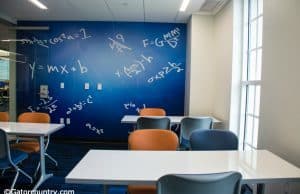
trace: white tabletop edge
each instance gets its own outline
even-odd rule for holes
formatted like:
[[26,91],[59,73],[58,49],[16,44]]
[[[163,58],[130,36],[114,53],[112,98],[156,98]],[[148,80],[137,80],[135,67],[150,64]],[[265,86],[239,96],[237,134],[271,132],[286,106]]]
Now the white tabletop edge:
[[0,122],[0,128],[4,130],[7,134],[12,135],[31,136],[47,136],[65,127],[65,124],[57,123],[32,123],[12,122]]
[[129,184],[138,185],[152,185],[156,183],[156,181],[150,181],[144,182],[146,181],[140,182],[141,181],[124,180],[120,181],[112,180],[107,180],[89,179],[80,179],[68,178],[68,175],[65,179],[65,183],[76,184],[96,184],[113,185],[131,185]]
[[[86,162],[86,158],[90,155],[92,155],[98,152],[103,154],[108,153],[115,154],[117,155],[122,153],[130,152],[152,152],[154,153],[158,151],[138,151],[120,150],[90,150],[83,158],[71,171],[66,177],[65,180],[68,183],[73,183],[96,184],[105,184],[116,185],[139,184],[155,184],[156,181],[150,180],[141,180],[143,181],[133,179],[127,180],[129,179],[116,180],[118,179],[101,179],[103,178],[96,179],[91,177],[87,177],[83,178],[78,176],[78,170],[83,166],[80,164]],[[292,164],[289,163],[283,159],[269,151],[265,150],[259,150],[254,153],[259,153],[263,155],[263,157],[269,155],[271,159],[275,157],[276,161],[281,163],[287,168],[293,169],[297,171],[296,173],[285,177],[263,178],[265,177],[260,175],[261,172],[257,171],[258,175],[251,177],[247,177],[242,180],[243,183],[247,183],[251,184],[258,183],[273,183],[287,181],[285,182],[294,181],[300,181],[300,169]],[[243,151],[222,151],[228,153],[232,152],[234,154],[240,155],[246,153]],[[206,153],[202,151],[188,151],[185,153],[200,152]],[[184,151],[177,151],[180,152],[186,152]],[[160,152],[166,152],[164,151],[159,151]],[[253,172],[249,172],[250,174]]]
[[[171,119],[171,123],[179,124],[182,119],[186,117],[197,118],[205,118],[209,117],[213,119],[213,123],[219,123],[223,122],[218,119],[212,116],[165,116],[168,117]],[[141,116],[137,115],[124,115],[121,120],[121,123],[130,124],[136,123],[136,120]],[[160,118],[164,116],[162,116],[149,116],[147,117]],[[174,119],[172,118],[176,118],[176,120],[174,123]]]

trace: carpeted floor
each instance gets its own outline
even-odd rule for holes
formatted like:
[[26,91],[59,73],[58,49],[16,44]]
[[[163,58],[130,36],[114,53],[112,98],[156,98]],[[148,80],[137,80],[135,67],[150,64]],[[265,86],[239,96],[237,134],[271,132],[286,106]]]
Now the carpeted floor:
[[[66,184],[64,178],[74,167],[90,149],[127,149],[127,144],[114,144],[92,143],[83,143],[71,142],[65,143],[52,141],[47,151],[47,152],[57,160],[59,165],[56,167],[48,160],[46,160],[46,168],[48,173],[53,173],[54,176],[43,183],[39,189],[64,190],[74,190],[76,194],[99,194],[103,193],[102,189],[102,185],[71,184]],[[25,160],[21,166],[21,168],[31,175],[33,174],[37,164],[39,160],[39,154],[31,155],[29,159]],[[16,173],[12,171],[5,172],[5,176],[0,176],[0,192],[3,193],[3,189],[9,188]],[[20,175],[19,179],[16,185],[16,189],[32,189],[34,185],[29,183],[28,179]],[[126,187],[122,186],[114,186],[109,188],[109,194],[126,194]],[[250,190],[243,186],[243,194],[251,194]]]
[[[98,194],[102,193],[102,185],[70,184],[66,184],[64,178],[74,167],[90,149],[127,149],[127,144],[109,144],[87,143],[79,143],[71,142],[69,143],[51,142],[47,151],[47,152],[57,160],[59,165],[56,167],[48,160],[46,160],[46,168],[48,173],[53,173],[54,176],[43,183],[39,189],[68,190],[74,190],[76,194]],[[39,154],[32,154],[30,158],[26,160],[22,163],[21,168],[31,175],[34,173],[37,163],[39,160]],[[0,177],[0,190],[2,190],[10,187],[15,174],[12,170],[11,172],[6,172],[4,177]],[[16,185],[16,189],[31,189],[35,185],[29,183],[28,179],[27,179],[21,175],[20,176]],[[110,187],[110,194],[124,194],[126,191],[126,187],[122,186],[118,187]]]

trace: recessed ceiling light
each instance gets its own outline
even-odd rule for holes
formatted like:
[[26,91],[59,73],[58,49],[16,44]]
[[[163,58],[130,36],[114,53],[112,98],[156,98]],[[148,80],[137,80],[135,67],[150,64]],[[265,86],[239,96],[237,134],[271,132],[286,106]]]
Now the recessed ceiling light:
[[183,12],[185,11],[190,1],[191,0],[183,0],[180,8],[180,11]]
[[38,0],[27,0],[32,3],[41,9],[46,10],[48,9],[45,5]]

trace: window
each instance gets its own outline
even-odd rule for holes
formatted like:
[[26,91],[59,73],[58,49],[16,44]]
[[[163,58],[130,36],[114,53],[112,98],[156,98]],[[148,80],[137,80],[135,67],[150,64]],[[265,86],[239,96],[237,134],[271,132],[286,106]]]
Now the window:
[[241,102],[241,120],[240,127],[241,135],[239,136],[243,138],[243,149],[257,148],[258,135],[259,123],[260,102],[261,80],[262,51],[263,10],[263,0],[244,0],[244,29],[243,52],[243,64]]
[[4,81],[9,80],[9,52],[8,52],[4,50],[0,50],[0,81]]
[[1,59],[0,57],[0,80],[9,80],[9,60]]

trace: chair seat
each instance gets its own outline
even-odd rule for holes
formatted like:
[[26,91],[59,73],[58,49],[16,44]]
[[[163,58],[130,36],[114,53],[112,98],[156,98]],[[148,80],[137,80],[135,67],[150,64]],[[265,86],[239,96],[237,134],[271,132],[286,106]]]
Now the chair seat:
[[128,193],[131,194],[156,194],[156,186],[154,185],[128,185]]
[[[18,150],[11,149],[10,151],[11,157],[12,162],[17,165],[19,163],[24,160],[28,157],[28,154],[22,151]],[[10,166],[12,165],[6,160],[0,159],[0,169],[5,169]]]
[[25,142],[22,142],[11,145],[12,148],[17,149],[23,151],[27,153],[30,153],[39,152],[40,148],[39,143],[36,141],[27,141],[29,142],[23,141]]

